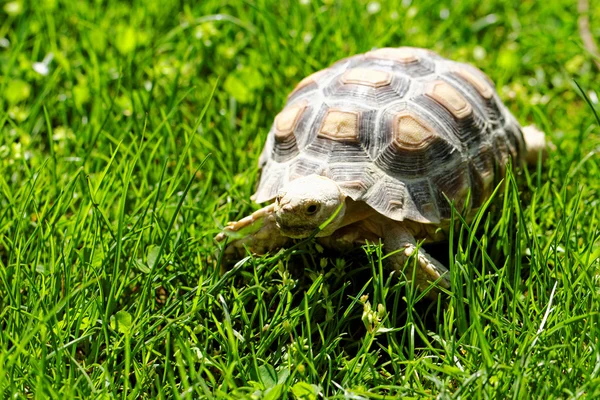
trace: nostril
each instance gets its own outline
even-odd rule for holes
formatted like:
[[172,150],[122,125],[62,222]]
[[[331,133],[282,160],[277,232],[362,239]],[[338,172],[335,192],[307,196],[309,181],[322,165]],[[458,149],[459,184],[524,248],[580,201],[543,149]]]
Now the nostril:
[[319,208],[317,204],[310,204],[306,209],[306,214],[310,215],[315,214],[318,210]]

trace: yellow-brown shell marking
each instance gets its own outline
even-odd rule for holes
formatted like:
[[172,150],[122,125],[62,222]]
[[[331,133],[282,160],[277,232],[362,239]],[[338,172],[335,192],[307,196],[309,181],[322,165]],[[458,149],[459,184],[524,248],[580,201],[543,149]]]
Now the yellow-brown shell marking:
[[326,74],[328,71],[328,69],[324,69],[316,72],[306,77],[300,81],[289,95],[288,98],[292,97],[295,94],[305,88],[318,82],[319,78]]
[[329,109],[323,121],[318,135],[324,137],[338,141],[358,141],[359,116],[358,112],[343,111],[335,109]]
[[442,80],[438,80],[430,84],[425,94],[432,99],[440,104],[456,117],[458,119],[462,119],[468,117],[472,112],[472,107],[464,97],[453,87],[448,83]]
[[342,75],[341,81],[345,84],[353,84],[367,86],[377,88],[389,85],[391,82],[392,77],[390,73],[384,71],[362,68],[355,68],[347,71]]
[[276,140],[281,141],[287,138],[292,135],[303,113],[306,108],[306,103],[301,103],[290,106],[287,107],[276,116],[274,124],[275,130],[274,134]]
[[383,48],[371,51],[365,54],[367,58],[375,58],[386,59],[398,62],[404,64],[419,62],[419,58],[415,53],[414,49],[405,47],[401,47],[399,48]]
[[394,139],[394,143],[397,147],[404,148],[421,148],[426,146],[437,136],[433,129],[425,122],[416,116],[408,112],[401,112],[394,117],[394,130],[393,135]]
[[469,71],[465,69],[461,69],[457,71],[456,70],[456,74],[465,80],[474,87],[479,94],[484,98],[490,100],[493,96],[493,90],[489,84],[483,79],[477,76]]

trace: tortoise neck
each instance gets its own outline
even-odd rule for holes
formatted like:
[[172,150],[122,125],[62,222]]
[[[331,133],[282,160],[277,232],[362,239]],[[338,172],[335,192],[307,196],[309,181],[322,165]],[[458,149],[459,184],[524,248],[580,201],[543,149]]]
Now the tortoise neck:
[[363,201],[357,201],[353,200],[349,197],[345,198],[346,205],[346,209],[344,217],[339,227],[340,228],[368,218],[378,213]]

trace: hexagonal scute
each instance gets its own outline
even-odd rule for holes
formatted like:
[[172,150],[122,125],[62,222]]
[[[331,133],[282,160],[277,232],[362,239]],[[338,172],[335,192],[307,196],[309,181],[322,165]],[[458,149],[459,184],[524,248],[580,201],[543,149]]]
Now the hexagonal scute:
[[366,66],[361,64],[342,73],[338,77],[331,80],[328,84],[323,87],[323,93],[328,101],[335,102],[343,102],[349,99],[362,105],[367,108],[380,108],[394,101],[404,97],[410,86],[410,82],[408,78],[399,74],[393,73],[391,66],[368,65]]
[[329,72],[329,69],[323,69],[312,74],[306,77],[299,82],[293,90],[288,96],[288,99],[291,99],[295,95],[305,92],[305,89],[317,88],[317,82],[319,78],[323,76]]
[[398,141],[394,140],[386,147],[382,149],[375,160],[375,165],[388,174],[402,179],[406,178],[411,179],[415,179],[424,177],[439,169],[441,166],[450,164],[462,158],[461,153],[442,137],[433,134],[430,139],[428,138],[425,145],[418,147],[408,147],[403,144],[399,146]]
[[[458,118],[455,114],[449,111],[447,107],[443,105],[441,101],[436,100],[426,93],[417,96],[412,99],[414,104],[427,111],[427,115],[431,117],[426,119],[437,129],[435,130],[453,144],[456,148],[472,148],[480,143],[484,137],[487,138],[488,134],[489,120],[484,119],[480,114],[481,112],[469,103],[468,109],[469,113],[462,118]],[[458,115],[464,115],[459,112]],[[461,96],[463,95],[457,91]]]
[[383,48],[374,50],[366,53],[366,57],[371,58],[375,58],[386,59],[405,64],[417,62],[419,61],[419,58],[413,49],[405,47],[401,47],[397,48]]
[[473,108],[473,115],[477,115],[481,116],[487,125],[491,126],[493,130],[503,127],[505,123],[505,118],[502,110],[503,106],[495,94],[495,87],[492,81],[482,72],[476,68],[469,65],[456,63],[444,76],[444,79],[456,88],[460,88],[462,93],[468,100]]
[[346,141],[359,142],[359,112],[345,111],[334,109],[329,109],[322,122],[318,135],[319,136],[338,141]]
[[478,93],[484,98],[488,100],[492,98],[494,91],[488,82],[465,68],[456,71],[455,73],[460,77],[466,81],[472,86],[473,86]]
[[424,148],[433,140],[437,137],[435,130],[417,116],[408,111],[402,111],[394,117],[393,128],[393,144],[399,148]]
[[404,47],[398,48],[384,48],[371,51],[365,54],[365,59],[359,64],[354,67],[373,68],[380,66],[385,66],[393,68],[394,70],[411,77],[421,77],[429,75],[436,71],[436,56],[424,49]]
[[347,84],[351,84],[367,86],[374,88],[377,88],[389,85],[392,79],[392,75],[388,72],[379,70],[363,68],[354,68],[346,71],[341,78],[342,83]]
[[294,130],[298,124],[299,121],[306,108],[306,103],[302,102],[284,108],[276,117],[274,123],[275,128],[274,133],[276,141],[284,141],[291,135],[293,135]]
[[472,107],[464,97],[453,87],[447,82],[440,80],[436,80],[429,85],[426,90],[425,95],[432,99],[441,105],[453,115],[456,119],[463,119],[471,115],[472,111]]

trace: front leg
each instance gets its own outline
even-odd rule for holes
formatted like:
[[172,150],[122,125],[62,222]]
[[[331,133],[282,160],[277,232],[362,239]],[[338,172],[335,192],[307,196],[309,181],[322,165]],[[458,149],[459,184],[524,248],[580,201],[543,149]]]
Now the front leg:
[[262,255],[276,250],[286,245],[291,239],[282,235],[276,224],[274,210],[276,204],[271,204],[236,222],[229,222],[222,232],[215,237],[216,242],[223,242],[228,237],[232,239],[227,245],[223,255],[225,259],[233,259],[244,255],[246,247],[251,253]]
[[[420,290],[425,290],[435,282],[440,286],[446,289],[450,289],[450,275],[448,269],[421,248],[417,248],[417,243],[412,233],[400,224],[383,229],[384,250],[388,253],[396,252],[388,257],[396,270],[403,271],[408,280],[412,279],[414,272],[415,284]],[[405,267],[406,262],[413,254],[416,258],[417,270],[413,272],[414,259]]]

